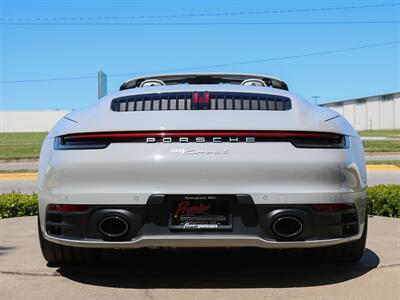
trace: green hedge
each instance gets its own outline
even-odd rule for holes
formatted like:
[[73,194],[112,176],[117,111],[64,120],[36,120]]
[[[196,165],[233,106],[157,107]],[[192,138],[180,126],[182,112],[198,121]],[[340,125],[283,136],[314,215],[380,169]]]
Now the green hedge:
[[390,184],[392,185],[380,185],[368,188],[368,214],[381,216],[394,217],[400,218],[400,185]]
[[[368,214],[381,216],[394,217],[400,218],[400,185],[380,185],[368,188]],[[37,202],[38,198],[37,194],[24,194],[17,192],[14,192],[0,195],[0,219],[19,216],[29,216],[36,215],[38,210],[38,206]]]
[[21,216],[28,216],[37,215],[38,211],[38,197],[36,193],[30,194],[23,194],[19,192],[11,192],[13,193],[1,194],[0,197],[0,219],[5,218]]

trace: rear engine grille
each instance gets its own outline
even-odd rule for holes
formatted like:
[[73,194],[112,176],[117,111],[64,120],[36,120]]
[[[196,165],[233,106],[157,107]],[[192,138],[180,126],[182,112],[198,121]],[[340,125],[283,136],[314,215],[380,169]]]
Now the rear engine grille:
[[125,111],[148,111],[171,110],[191,110],[192,93],[163,93],[161,94],[155,94],[135,95],[116,98],[112,100],[111,106],[111,110],[120,112]]
[[283,111],[291,109],[291,101],[288,97],[263,94],[250,93],[202,92],[185,93],[180,92],[178,93],[162,93],[156,94],[134,95],[116,98],[112,100],[111,106],[111,110],[116,112],[137,111],[183,110],[262,110]]
[[215,92],[211,92],[210,95],[210,109],[213,110],[291,110],[291,102],[289,98],[281,96],[268,95],[264,94],[242,93],[233,93]]

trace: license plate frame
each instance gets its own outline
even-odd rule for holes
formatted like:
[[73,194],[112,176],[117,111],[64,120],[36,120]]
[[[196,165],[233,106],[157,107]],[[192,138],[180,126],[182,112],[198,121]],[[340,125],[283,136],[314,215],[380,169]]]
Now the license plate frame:
[[169,219],[169,227],[171,230],[188,231],[211,231],[232,230],[232,218],[230,200],[229,198],[221,196],[208,196],[210,195],[198,196],[184,195],[182,196],[177,196],[172,198]]

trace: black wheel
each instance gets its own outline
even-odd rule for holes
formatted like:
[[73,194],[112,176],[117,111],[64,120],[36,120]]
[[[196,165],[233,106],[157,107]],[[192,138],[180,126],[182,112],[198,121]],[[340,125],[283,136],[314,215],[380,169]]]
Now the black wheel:
[[311,250],[312,257],[320,260],[327,261],[350,262],[356,262],[361,259],[364,253],[365,249],[368,227],[368,217],[366,214],[364,229],[363,233],[360,239],[350,242],[333,246],[324,247],[312,249]]
[[40,245],[43,256],[50,266],[61,266],[91,264],[99,262],[101,259],[102,249],[95,249],[74,247],[66,246],[51,242],[45,239],[43,235],[42,231],[40,227],[39,216],[38,218],[38,232]]

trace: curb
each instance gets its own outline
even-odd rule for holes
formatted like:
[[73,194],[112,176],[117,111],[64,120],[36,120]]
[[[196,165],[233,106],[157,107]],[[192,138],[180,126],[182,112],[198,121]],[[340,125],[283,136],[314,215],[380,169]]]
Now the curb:
[[0,174],[0,181],[11,180],[36,180],[37,178],[37,172],[32,172],[28,173],[4,173]]
[[378,164],[376,165],[366,165],[366,167],[367,171],[372,172],[383,172],[381,171],[390,172],[396,172],[400,171],[400,167],[395,165],[387,164]]

